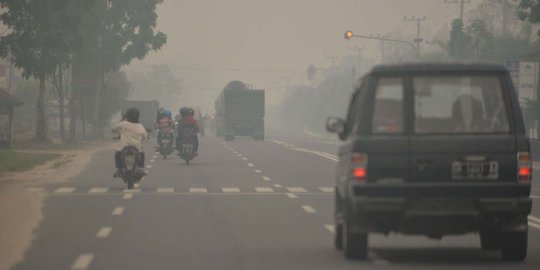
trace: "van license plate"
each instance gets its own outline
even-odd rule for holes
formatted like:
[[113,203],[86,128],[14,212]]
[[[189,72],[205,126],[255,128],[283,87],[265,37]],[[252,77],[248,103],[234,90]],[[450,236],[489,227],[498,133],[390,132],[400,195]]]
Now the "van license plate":
[[457,161],[452,163],[452,178],[457,180],[476,179],[498,179],[499,170],[498,161],[482,162],[465,162]]

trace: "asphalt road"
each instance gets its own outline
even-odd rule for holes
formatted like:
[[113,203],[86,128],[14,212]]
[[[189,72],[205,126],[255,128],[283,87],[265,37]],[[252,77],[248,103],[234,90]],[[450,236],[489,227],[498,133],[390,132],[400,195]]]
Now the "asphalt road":
[[[149,174],[133,192],[127,192],[122,180],[112,178],[113,169],[112,150],[96,154],[91,163],[78,177],[60,185],[31,188],[47,194],[44,209],[44,219],[35,233],[35,238],[22,263],[13,269],[273,269],[429,269],[455,269],[460,268],[491,269],[538,269],[540,262],[540,220],[530,225],[529,258],[523,263],[503,263],[497,252],[485,252],[480,249],[478,235],[443,238],[440,242],[421,237],[392,235],[388,237],[376,235],[370,237],[371,252],[367,261],[346,261],[341,253],[334,249],[332,243],[333,181],[337,143],[328,141],[276,138],[270,138],[266,141],[238,140],[226,143],[219,139],[207,137],[201,140],[200,157],[187,167],[177,156],[165,159],[153,155],[150,144],[146,148]],[[540,218],[540,191],[538,183],[534,191],[534,216]]]

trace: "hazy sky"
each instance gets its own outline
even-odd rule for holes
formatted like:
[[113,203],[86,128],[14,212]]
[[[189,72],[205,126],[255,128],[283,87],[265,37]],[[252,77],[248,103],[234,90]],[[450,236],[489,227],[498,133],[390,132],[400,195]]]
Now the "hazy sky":
[[[365,55],[376,54],[379,43],[355,39],[348,41],[343,38],[344,32],[349,29],[359,34],[386,34],[390,32],[400,32],[413,36],[416,32],[416,24],[404,21],[404,16],[428,17],[422,28],[428,37],[460,14],[457,4],[447,4],[442,0],[166,0],[158,9],[159,18],[158,28],[169,36],[165,47],[157,53],[152,53],[143,63],[137,63],[129,69],[143,71],[146,65],[157,64],[169,64],[184,81],[187,91],[203,90],[208,98],[215,96],[212,88],[221,88],[230,80],[239,79],[253,84],[257,88],[271,88],[284,83],[284,76],[304,73],[310,63],[320,67],[329,66],[331,57],[354,53],[349,47],[366,46]],[[466,8],[471,8],[482,0],[474,0]],[[282,71],[260,71],[269,69]]]

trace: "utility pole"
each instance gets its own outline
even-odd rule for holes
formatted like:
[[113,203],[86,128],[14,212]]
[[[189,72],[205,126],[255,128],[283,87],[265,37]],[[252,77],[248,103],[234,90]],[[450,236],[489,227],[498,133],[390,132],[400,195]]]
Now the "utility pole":
[[416,43],[416,47],[419,52],[420,48],[420,45],[423,40],[421,37],[421,23],[426,20],[426,17],[417,18],[414,16],[410,18],[406,17],[404,17],[404,21],[411,22],[416,22],[417,24],[417,36],[415,40],[413,41]]
[[465,4],[467,4],[471,3],[471,0],[445,0],[445,3],[450,4],[459,4],[460,6],[460,19],[463,24],[464,21],[464,12]]

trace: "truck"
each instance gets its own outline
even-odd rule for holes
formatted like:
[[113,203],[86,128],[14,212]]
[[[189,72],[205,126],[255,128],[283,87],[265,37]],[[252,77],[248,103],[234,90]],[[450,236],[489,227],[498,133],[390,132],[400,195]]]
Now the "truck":
[[264,140],[264,127],[265,105],[265,90],[255,90],[249,85],[240,81],[233,81],[227,84],[215,101],[216,117],[215,115],[216,135],[219,137],[223,137],[227,140],[234,140],[235,136],[244,136],[251,137],[256,140]]
[[128,109],[133,107],[139,109],[140,113],[140,117],[139,121],[145,128],[150,136],[155,136],[155,125],[157,118],[157,112],[160,104],[156,101],[140,101],[126,100],[121,103],[122,116]]

